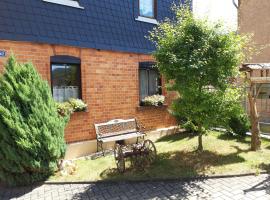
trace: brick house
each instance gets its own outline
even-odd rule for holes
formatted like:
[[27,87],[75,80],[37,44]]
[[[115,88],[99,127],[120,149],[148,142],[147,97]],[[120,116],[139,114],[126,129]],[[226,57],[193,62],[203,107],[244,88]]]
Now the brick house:
[[73,114],[65,132],[65,140],[70,144],[68,151],[71,157],[79,156],[96,150],[94,123],[104,122],[116,118],[136,118],[140,121],[150,130],[175,126],[177,121],[168,113],[166,105],[158,107],[150,107],[140,106],[140,102],[143,97],[157,93],[161,93],[166,96],[166,104],[169,104],[172,94],[167,93],[163,86],[164,80],[160,81],[158,72],[151,68],[154,61],[151,53],[154,49],[153,44],[144,37],[149,33],[158,22],[166,17],[173,17],[170,8],[173,0],[117,0],[112,1],[102,0],[82,0],[78,1],[72,0],[29,0],[25,1],[11,0],[0,0],[0,72],[3,71],[3,65],[12,51],[20,62],[33,62],[42,77],[51,84],[53,97],[57,101],[64,101],[70,98],[81,98],[88,106],[88,110],[84,112],[78,112]]
[[[239,30],[240,34],[253,34],[252,41],[257,47],[259,49],[263,48],[257,55],[253,55],[252,59],[247,62],[254,63],[270,63],[270,56],[269,58],[270,50],[270,36],[269,38],[270,30],[270,19],[269,15],[270,3],[268,0],[262,0],[258,1],[254,0],[239,0],[239,7],[238,18]],[[257,104],[258,111],[260,114],[260,121],[270,123],[270,84],[264,84],[260,91],[260,94],[258,95]],[[261,77],[261,71],[256,71],[258,72],[254,72],[254,76]],[[267,129],[265,126],[264,130],[270,131],[269,124]],[[248,103],[247,108],[248,110]]]

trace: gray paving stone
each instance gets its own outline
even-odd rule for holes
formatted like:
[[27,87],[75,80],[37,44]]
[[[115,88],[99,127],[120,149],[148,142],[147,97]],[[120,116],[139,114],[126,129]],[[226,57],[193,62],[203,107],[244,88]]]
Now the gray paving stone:
[[43,185],[32,187],[4,188],[0,188],[0,200],[7,200],[14,199],[23,200],[71,200],[75,199],[86,200],[148,200],[178,200],[186,199],[190,200],[217,199],[226,200],[224,199],[241,200],[258,199],[262,200],[270,199],[270,175],[260,175],[258,176],[237,177],[231,178],[226,178],[210,179],[186,181],[171,181],[149,182],[113,183],[80,184]]

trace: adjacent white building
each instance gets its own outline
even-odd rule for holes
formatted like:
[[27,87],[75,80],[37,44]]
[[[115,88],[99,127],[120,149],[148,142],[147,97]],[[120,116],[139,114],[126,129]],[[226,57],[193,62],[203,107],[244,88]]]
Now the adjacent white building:
[[238,0],[193,0],[193,10],[194,14],[198,17],[206,17],[210,19],[211,21],[215,21],[222,20],[229,28],[233,30],[237,30],[237,22],[238,20],[237,7],[236,7]]

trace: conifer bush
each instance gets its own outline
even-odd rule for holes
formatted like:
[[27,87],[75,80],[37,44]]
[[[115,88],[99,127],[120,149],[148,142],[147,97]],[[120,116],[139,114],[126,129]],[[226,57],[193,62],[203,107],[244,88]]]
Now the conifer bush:
[[14,56],[11,56],[5,66],[5,70],[0,77],[0,181],[10,185],[25,185],[44,180],[50,175],[57,170],[58,160],[64,156],[66,145],[64,139],[64,129],[68,120],[68,116],[64,118],[58,114],[56,104],[53,99],[47,82],[42,79],[32,64],[19,64],[16,60]]

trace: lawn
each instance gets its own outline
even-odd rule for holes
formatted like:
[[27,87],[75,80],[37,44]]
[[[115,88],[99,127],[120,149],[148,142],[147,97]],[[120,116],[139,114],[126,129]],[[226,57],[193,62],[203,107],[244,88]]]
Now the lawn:
[[78,169],[74,175],[62,176],[58,173],[49,179],[51,181],[86,181],[109,180],[137,180],[171,178],[192,177],[202,175],[226,175],[248,173],[254,173],[256,174],[264,170],[270,169],[270,141],[262,140],[262,148],[260,151],[256,152],[249,151],[250,145],[250,138],[237,138],[217,132],[211,132],[203,138],[204,152],[200,153],[196,152],[197,142],[197,137],[187,133],[181,133],[174,135],[164,137],[155,142],[158,153],[157,160],[149,167],[144,171],[138,171],[133,169],[129,169],[123,174],[119,174],[115,165],[113,156],[108,156],[96,159],[97,160],[80,160],[76,161]]

